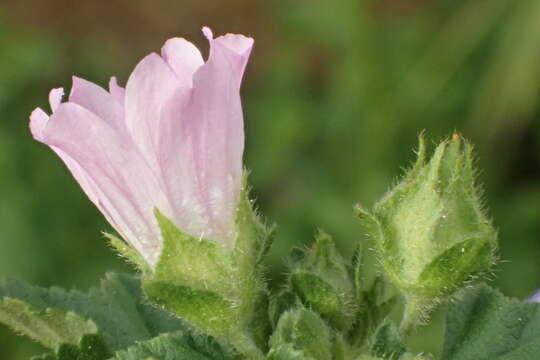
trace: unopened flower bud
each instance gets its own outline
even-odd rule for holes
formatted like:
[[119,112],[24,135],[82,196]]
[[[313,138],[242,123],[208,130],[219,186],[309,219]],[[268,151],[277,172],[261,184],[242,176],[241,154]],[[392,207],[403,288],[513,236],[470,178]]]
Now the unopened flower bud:
[[401,291],[407,303],[406,314],[407,321],[417,323],[429,309],[461,288],[470,280],[486,271],[496,260],[496,232],[483,211],[475,179],[471,145],[458,134],[454,134],[451,139],[442,142],[436,149],[431,159],[427,160],[424,142],[421,137],[417,161],[401,182],[377,203],[371,212],[358,208],[360,217],[374,239],[378,256],[387,278]]

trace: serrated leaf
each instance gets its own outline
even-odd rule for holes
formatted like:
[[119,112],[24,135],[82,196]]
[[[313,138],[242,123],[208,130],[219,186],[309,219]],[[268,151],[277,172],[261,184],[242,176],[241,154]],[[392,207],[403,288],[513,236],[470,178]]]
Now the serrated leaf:
[[242,358],[234,351],[224,346],[211,338],[201,334],[197,334],[190,332],[181,331],[173,333],[161,335],[153,339],[138,343],[126,350],[117,352],[112,360],[145,360],[149,359],[158,360],[239,360]]
[[0,322],[4,323],[17,332],[25,335],[40,343],[48,348],[53,349],[62,344],[77,344],[84,334],[96,334],[98,330],[95,324],[90,320],[84,318],[72,312],[67,312],[52,308],[40,310],[20,300],[12,298],[4,297],[0,302]]
[[481,285],[463,292],[459,301],[452,305],[448,313],[442,360],[533,360],[540,359],[540,304],[524,302],[514,299],[504,297],[501,293],[485,285]]
[[107,346],[100,335],[92,334],[83,336],[77,345],[69,344],[61,344],[55,351],[55,360],[103,360],[108,358],[112,355]]
[[4,280],[0,282],[0,298],[14,298],[25,302],[37,309],[55,308],[67,312],[72,312],[93,320],[111,350],[121,349],[131,345],[135,342],[145,340],[166,332],[176,331],[185,328],[185,324],[165,312],[161,311],[146,303],[140,288],[140,281],[128,275],[108,274],[101,284],[101,288],[92,288],[86,293],[74,290],[68,291],[58,288],[49,289],[32,286],[22,282],[13,280]]
[[31,360],[102,360],[110,358],[112,355],[100,334],[88,334],[83,336],[77,344],[70,344],[64,343],[55,348],[54,351],[44,354],[32,357]]

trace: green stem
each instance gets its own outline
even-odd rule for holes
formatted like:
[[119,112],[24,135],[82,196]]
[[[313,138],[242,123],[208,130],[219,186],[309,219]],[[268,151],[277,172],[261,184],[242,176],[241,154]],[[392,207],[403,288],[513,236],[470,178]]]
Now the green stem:
[[409,336],[413,331],[422,321],[422,319],[425,315],[426,311],[428,308],[428,304],[424,301],[415,297],[406,298],[406,303],[405,308],[399,330],[401,335],[405,338]]

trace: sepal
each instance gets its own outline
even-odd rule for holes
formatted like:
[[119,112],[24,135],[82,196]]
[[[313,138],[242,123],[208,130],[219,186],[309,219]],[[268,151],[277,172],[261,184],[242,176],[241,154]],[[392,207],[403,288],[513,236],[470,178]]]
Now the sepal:
[[264,351],[268,345],[266,341],[270,328],[267,310],[268,304],[266,285],[263,280],[261,261],[269,246],[272,233],[259,218],[248,196],[247,186],[243,186],[235,217],[235,244],[233,249],[227,249],[218,242],[192,236],[183,232],[171,221],[156,209],[155,214],[161,230],[163,245],[160,257],[152,273],[143,278],[143,288],[150,299],[212,336],[229,341],[243,351],[250,351],[252,356],[262,356],[257,347]]
[[321,231],[317,234],[314,244],[304,252],[297,254],[290,273],[290,281],[291,291],[295,293],[305,306],[313,309],[334,328],[346,331],[351,327],[356,309],[354,301],[354,285],[347,264],[338,252],[332,239],[329,235]]
[[298,308],[283,313],[270,340],[270,350],[268,354],[268,360],[275,360],[308,359],[319,360],[333,360],[332,348],[333,348],[331,331],[320,317],[315,313],[304,308]]

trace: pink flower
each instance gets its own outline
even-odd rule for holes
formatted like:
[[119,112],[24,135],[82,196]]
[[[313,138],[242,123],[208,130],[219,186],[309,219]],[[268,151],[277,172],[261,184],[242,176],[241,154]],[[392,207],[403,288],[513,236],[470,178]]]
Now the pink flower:
[[184,232],[216,241],[229,249],[233,247],[235,239],[234,224],[235,211],[240,195],[244,141],[243,117],[239,92],[241,81],[253,44],[253,39],[240,35],[229,34],[214,39],[210,28],[204,28],[203,32],[210,43],[210,54],[206,63],[194,44],[180,38],[169,39],[164,45],[160,56],[154,53],[147,56],[138,64],[129,78],[125,89],[121,88],[113,77],[109,84],[109,91],[80,78],[73,77],[73,86],[67,102],[62,102],[63,89],[53,89],[48,97],[53,115],[48,116],[40,107],[34,110],[30,118],[30,128],[35,139],[50,146],[62,159],[87,195],[124,239],[152,265],[156,263],[161,250],[161,236],[153,212],[156,207],[172,220]]

